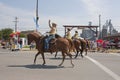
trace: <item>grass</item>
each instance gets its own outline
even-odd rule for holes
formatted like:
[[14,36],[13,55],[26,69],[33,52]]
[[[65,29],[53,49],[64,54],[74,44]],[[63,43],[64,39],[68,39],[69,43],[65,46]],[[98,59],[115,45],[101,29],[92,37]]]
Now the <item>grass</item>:
[[22,48],[30,48],[30,46],[28,45],[26,45]]

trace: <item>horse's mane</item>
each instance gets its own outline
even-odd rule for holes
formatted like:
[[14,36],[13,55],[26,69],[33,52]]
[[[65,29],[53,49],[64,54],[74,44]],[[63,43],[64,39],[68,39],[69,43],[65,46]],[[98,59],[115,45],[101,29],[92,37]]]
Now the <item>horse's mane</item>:
[[36,32],[32,32],[31,34],[37,37],[39,36],[40,38],[41,34],[42,33]]

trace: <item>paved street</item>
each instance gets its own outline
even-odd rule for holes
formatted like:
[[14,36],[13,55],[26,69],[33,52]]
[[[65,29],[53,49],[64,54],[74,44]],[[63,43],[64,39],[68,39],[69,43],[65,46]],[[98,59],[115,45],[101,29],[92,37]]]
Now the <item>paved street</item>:
[[67,56],[65,61],[62,67],[57,66],[61,63],[62,60],[60,52],[55,60],[54,55],[53,53],[52,55],[49,53],[45,53],[46,63],[46,65],[42,66],[42,60],[41,55],[38,56],[36,65],[33,65],[33,61],[34,57],[37,52],[35,51],[12,51],[5,49],[0,49],[0,80],[120,80],[120,54],[118,53],[88,53],[88,56],[84,57],[83,59],[80,57],[76,58],[78,59],[73,59],[74,67],[75,68],[71,68],[71,66],[69,58]]

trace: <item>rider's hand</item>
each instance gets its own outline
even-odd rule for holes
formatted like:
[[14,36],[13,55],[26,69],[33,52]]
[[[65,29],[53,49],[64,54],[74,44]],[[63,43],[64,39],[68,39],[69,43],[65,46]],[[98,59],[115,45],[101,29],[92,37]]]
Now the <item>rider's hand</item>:
[[49,24],[50,22],[52,20],[49,20]]

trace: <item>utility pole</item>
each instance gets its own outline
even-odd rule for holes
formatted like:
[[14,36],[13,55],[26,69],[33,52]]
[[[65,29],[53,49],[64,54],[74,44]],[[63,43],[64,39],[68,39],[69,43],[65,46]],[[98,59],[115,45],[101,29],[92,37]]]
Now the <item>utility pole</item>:
[[12,22],[15,22],[15,32],[17,32],[17,27],[18,19],[19,18],[15,17],[15,21]]
[[112,27],[111,19],[109,19],[109,27],[110,35],[112,35],[112,31],[113,25]]
[[16,34],[17,30],[18,17],[15,17],[15,21],[12,22],[15,22],[15,38],[16,42],[15,45],[16,45],[15,49],[18,49],[18,34]]
[[101,30],[102,32],[101,27],[101,15],[99,15],[99,28],[100,38],[102,38],[102,35],[101,32],[102,34]]

